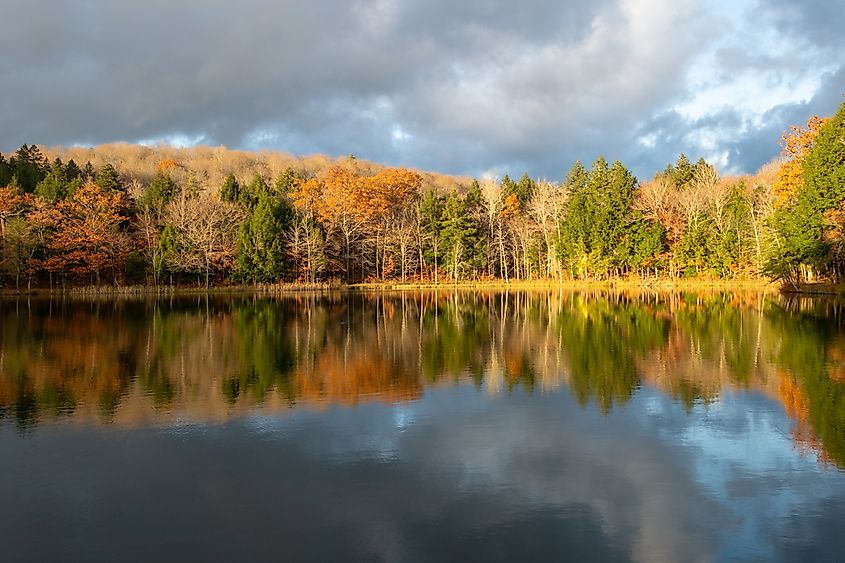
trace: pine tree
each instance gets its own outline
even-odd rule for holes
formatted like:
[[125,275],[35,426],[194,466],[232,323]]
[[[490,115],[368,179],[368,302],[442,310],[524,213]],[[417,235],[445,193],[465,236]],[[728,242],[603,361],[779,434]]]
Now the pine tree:
[[73,159],[70,159],[67,164],[65,168],[65,175],[68,181],[72,181],[81,178],[82,174],[82,170],[78,166]]
[[467,264],[476,274],[485,268],[485,260],[487,253],[487,247],[488,241],[482,234],[484,231],[483,226],[484,204],[480,186],[477,180],[473,180],[471,187],[464,199],[464,213],[468,220],[468,226],[473,229],[471,240],[467,239],[467,245],[465,249],[465,260]]
[[433,266],[435,284],[439,281],[439,268],[442,262],[442,227],[443,199],[432,190],[427,190],[423,195],[420,202],[420,224],[424,246],[423,257],[426,263]]
[[88,182],[93,182],[96,177],[96,172],[93,166],[90,161],[87,161],[85,166],[83,169],[82,174],[83,182],[87,183]]
[[694,172],[694,168],[685,154],[681,153],[674,165],[668,165],[664,173],[672,178],[676,186],[681,187],[686,185],[692,180]]
[[0,187],[5,187],[11,182],[13,175],[11,167],[5,158],[1,153],[0,155]]
[[247,209],[253,209],[262,197],[270,195],[270,191],[266,181],[260,174],[256,174],[248,185],[241,187],[237,201],[240,205]]
[[536,188],[536,183],[530,178],[526,172],[522,176],[518,182],[514,185],[513,190],[514,195],[516,195],[522,209],[526,208]]
[[453,191],[446,200],[443,210],[442,219],[442,241],[444,254],[447,258],[446,262],[454,282],[461,278],[465,266],[472,266],[471,261],[474,257],[480,236],[478,225],[467,211],[466,201]]
[[239,233],[235,270],[236,277],[243,281],[264,282],[274,282],[279,280],[286,271],[286,262],[285,235],[292,223],[294,214],[293,209],[286,200],[277,201],[268,194],[262,194],[250,217],[242,224]]
[[817,194],[822,211],[838,206],[845,198],[845,102],[843,102],[838,111],[821,129],[814,141],[813,146],[805,159],[803,173],[806,190]]
[[240,185],[232,173],[226,176],[226,177],[219,193],[221,199],[228,202],[235,203],[239,201],[241,189]]
[[45,178],[50,169],[47,160],[36,145],[30,145],[23,144],[9,160],[13,176],[17,178],[18,184],[25,193],[33,193],[38,183]]
[[589,177],[589,174],[579,159],[577,160],[569,170],[564,181],[564,188],[571,194],[583,189],[586,188]]
[[35,194],[53,203],[63,199],[68,196],[67,184],[68,184],[65,172],[65,167],[60,159],[56,158],[45,178],[39,182],[34,191]]
[[115,169],[112,165],[107,163],[101,167],[99,171],[96,175],[95,183],[104,191],[108,193],[112,193],[120,191],[126,191]]
[[140,206],[150,210],[161,210],[177,195],[178,189],[176,184],[170,176],[163,172],[158,172],[150,184],[139,199],[138,203]]
[[296,171],[289,167],[288,166],[277,178],[274,185],[275,191],[275,195],[278,197],[287,197],[293,188],[297,180],[302,179]]

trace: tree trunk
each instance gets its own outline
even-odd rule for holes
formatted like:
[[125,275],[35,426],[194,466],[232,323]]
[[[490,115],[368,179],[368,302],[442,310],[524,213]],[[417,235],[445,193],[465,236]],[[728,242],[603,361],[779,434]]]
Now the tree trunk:
[[438,245],[436,242],[434,245],[434,273],[435,285],[439,284],[438,263]]

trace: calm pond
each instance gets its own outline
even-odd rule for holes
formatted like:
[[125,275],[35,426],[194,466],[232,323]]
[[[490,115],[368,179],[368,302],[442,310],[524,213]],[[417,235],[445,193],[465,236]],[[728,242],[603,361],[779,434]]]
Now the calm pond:
[[163,561],[167,560],[394,561],[731,561],[736,560],[843,561],[845,550],[845,315],[841,301],[756,294],[586,294],[555,291],[538,292],[345,293],[268,298],[241,295],[157,300],[0,300],[0,542],[3,560]]

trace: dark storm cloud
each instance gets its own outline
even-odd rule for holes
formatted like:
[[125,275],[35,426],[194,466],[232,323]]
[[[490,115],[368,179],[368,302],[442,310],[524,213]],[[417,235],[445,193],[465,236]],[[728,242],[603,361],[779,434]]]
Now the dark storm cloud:
[[[351,153],[376,160],[460,173],[508,172],[560,178],[576,157],[589,162],[599,154],[623,160],[643,175],[685,148],[664,143],[643,147],[641,137],[663,138],[647,126],[689,95],[685,75],[692,61],[714,42],[714,29],[728,32],[705,6],[692,0],[605,0],[598,2],[531,0],[515,5],[502,1],[428,1],[374,0],[291,2],[242,1],[236,4],[211,4],[197,0],[129,2],[7,0],[0,23],[0,70],[4,80],[0,104],[0,149],[9,150],[22,143],[59,144],[165,139],[176,134],[204,143],[250,148],[269,147],[297,152]],[[759,17],[796,38],[811,34],[815,23],[809,15],[782,21],[777,15],[797,8],[772,2],[758,8]],[[767,158],[745,147],[770,123],[741,132],[731,131],[732,167],[745,168]],[[785,64],[729,47],[720,55],[726,76],[737,66]],[[827,22],[818,42],[836,35]],[[827,91],[835,90],[842,76],[833,73]]]
[[803,0],[799,3],[788,0],[760,0],[754,14],[760,17],[773,21],[782,32],[823,49],[835,52],[837,48],[845,44],[845,37],[842,32],[842,23],[845,18],[845,4],[840,2],[825,0]]

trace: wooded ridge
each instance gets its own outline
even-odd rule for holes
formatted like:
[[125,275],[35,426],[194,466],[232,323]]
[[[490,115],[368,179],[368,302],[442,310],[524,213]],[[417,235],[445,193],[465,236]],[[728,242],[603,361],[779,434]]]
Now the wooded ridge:
[[839,282],[845,272],[845,104],[830,118],[811,117],[805,127],[794,127],[782,137],[783,155],[753,175],[724,177],[703,158],[693,162],[684,155],[642,183],[621,163],[597,158],[589,168],[577,161],[561,181],[504,178],[473,180],[376,165],[350,157],[333,160],[320,156],[297,159],[281,153],[251,153],[204,147],[181,149],[127,145],[49,149],[25,144],[13,154],[0,155],[0,234],[2,238],[2,284],[8,288],[112,284],[188,285],[344,282],[442,283],[463,280],[569,280],[623,278],[698,277],[729,279],[769,278],[793,285],[810,281]]

